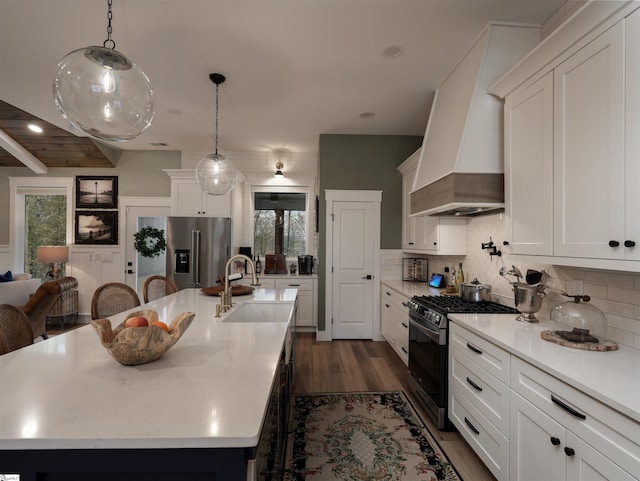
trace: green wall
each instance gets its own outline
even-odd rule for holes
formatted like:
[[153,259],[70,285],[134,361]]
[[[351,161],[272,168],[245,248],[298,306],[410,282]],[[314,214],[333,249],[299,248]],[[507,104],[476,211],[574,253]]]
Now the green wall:
[[402,241],[402,175],[395,169],[422,145],[422,136],[383,136],[322,134],[319,140],[319,190],[320,194],[318,254],[320,260],[318,268],[318,316],[319,330],[324,330],[325,308],[325,257],[326,249],[325,190],[382,190],[380,248],[385,249],[400,249]]
[[[118,175],[118,182],[119,196],[164,197],[171,197],[171,186],[170,177],[161,169],[179,169],[181,164],[180,152],[174,151],[122,151],[114,168],[50,168],[45,176],[56,177],[74,177],[78,175]],[[9,243],[9,177],[20,177],[41,176],[24,167],[0,167],[0,245],[5,245]]]

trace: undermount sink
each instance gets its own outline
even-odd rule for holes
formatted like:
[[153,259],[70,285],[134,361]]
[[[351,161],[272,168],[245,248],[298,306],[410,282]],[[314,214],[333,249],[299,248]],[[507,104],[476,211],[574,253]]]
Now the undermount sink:
[[293,304],[289,303],[281,303],[265,302],[261,303],[253,302],[247,302],[232,308],[228,315],[223,320],[223,322],[242,322],[246,323],[263,322],[288,322],[293,310]]

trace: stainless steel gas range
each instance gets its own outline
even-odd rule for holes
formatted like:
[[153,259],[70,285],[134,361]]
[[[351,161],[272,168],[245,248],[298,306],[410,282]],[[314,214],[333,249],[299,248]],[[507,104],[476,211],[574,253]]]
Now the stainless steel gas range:
[[448,376],[448,314],[455,313],[519,313],[516,309],[493,302],[474,302],[464,301],[456,296],[414,296],[409,303],[409,382],[412,393],[427,413],[431,414],[439,429],[448,430],[456,430],[447,418]]

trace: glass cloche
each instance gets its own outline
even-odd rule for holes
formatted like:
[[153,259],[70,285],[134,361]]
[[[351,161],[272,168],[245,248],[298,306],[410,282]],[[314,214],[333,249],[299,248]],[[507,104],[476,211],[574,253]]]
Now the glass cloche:
[[576,328],[590,331],[589,334],[601,340],[606,338],[606,318],[603,312],[596,307],[588,303],[590,299],[589,296],[575,295],[577,296],[568,296],[574,299],[557,304],[551,309],[550,318],[551,320],[567,326],[571,329]]

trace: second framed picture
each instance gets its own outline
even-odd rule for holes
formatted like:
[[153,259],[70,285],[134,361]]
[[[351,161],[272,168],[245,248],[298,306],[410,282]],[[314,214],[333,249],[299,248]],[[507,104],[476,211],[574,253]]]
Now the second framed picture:
[[76,211],[75,216],[75,244],[91,244],[95,245],[102,244],[107,244],[112,245],[118,243],[118,211]]
[[118,180],[118,176],[76,176],[76,209],[113,209],[117,208]]

